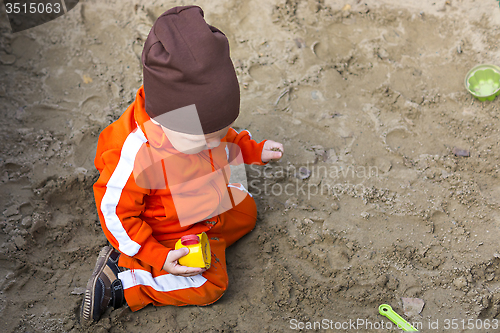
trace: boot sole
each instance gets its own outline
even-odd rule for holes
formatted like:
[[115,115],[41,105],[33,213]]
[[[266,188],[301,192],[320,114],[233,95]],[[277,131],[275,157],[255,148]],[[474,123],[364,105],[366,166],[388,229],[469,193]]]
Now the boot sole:
[[113,251],[113,249],[109,246],[105,246],[100,252],[94,269],[92,275],[89,280],[86,287],[85,294],[82,306],[81,313],[81,318],[83,322],[89,323],[94,321],[94,295],[96,283],[99,277],[103,271],[106,266],[108,260]]

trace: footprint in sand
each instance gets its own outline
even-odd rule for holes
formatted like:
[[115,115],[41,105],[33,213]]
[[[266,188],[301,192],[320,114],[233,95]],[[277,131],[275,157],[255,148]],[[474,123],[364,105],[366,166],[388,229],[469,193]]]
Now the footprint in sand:
[[386,139],[386,143],[390,148],[393,151],[403,155],[409,156],[413,155],[418,154],[422,147],[422,145],[416,136],[404,129],[394,129],[387,134]]

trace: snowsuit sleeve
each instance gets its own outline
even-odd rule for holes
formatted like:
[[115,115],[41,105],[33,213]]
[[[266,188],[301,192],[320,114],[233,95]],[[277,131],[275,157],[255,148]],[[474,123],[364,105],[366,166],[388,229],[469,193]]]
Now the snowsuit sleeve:
[[133,169],[135,154],[142,144],[141,140],[136,140],[135,144],[125,143],[121,149],[110,149],[96,156],[95,164],[100,173],[100,177],[94,185],[94,194],[101,225],[106,237],[112,245],[125,255],[138,259],[158,270],[161,270],[168,254],[171,249],[160,244],[152,235],[152,227],[139,217],[145,209],[145,196],[149,194],[150,190],[142,188],[135,183]]
[[264,165],[268,163],[263,163],[261,159],[263,147],[266,141],[266,140],[259,143],[252,139],[252,136],[248,130],[244,130],[239,133],[235,130],[230,127],[226,136],[226,141],[232,143],[236,144],[240,147],[243,158],[245,164],[251,164]]

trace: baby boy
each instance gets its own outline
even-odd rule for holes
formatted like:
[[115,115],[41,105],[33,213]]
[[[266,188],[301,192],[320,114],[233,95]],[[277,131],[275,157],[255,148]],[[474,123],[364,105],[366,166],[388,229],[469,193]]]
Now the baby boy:
[[[239,132],[230,127],[239,115],[240,93],[236,74],[230,57],[228,40],[221,31],[205,22],[201,8],[194,6],[172,8],[160,16],[154,24],[144,46],[142,57],[143,73],[143,85],[138,91],[135,100],[119,119],[104,129],[99,138],[95,164],[101,175],[94,185],[95,199],[102,228],[111,245],[102,249],[91,277],[87,285],[81,310],[82,322],[98,321],[108,306],[119,307],[126,303],[133,312],[147,305],[208,305],[221,298],[228,285],[225,256],[226,249],[254,228],[257,215],[256,205],[252,197],[241,184],[229,183],[231,164],[262,164],[282,158],[283,144],[268,140],[257,143],[246,130]],[[176,241],[183,236],[204,232],[208,235],[213,263],[209,269],[181,266],[177,260],[190,252],[185,248],[174,250]]]

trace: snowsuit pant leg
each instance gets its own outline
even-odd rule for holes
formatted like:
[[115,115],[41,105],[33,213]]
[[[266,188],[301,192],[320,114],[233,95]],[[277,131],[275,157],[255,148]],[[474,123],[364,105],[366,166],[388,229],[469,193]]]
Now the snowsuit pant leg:
[[[130,269],[118,274],[123,284],[125,299],[132,311],[136,311],[151,303],[156,306],[171,305],[179,306],[190,305],[207,305],[213,303],[221,297],[227,288],[228,284],[228,277],[226,269],[225,251],[227,247],[231,245],[254,228],[257,216],[257,211],[255,202],[251,196],[247,194],[244,200],[230,210],[219,215],[216,223],[207,233],[210,242],[212,255],[210,269],[199,275],[188,277],[175,276],[163,270],[159,271],[148,265],[132,257],[120,256],[119,266]],[[161,243],[167,247],[174,248],[176,240],[169,240]]]

